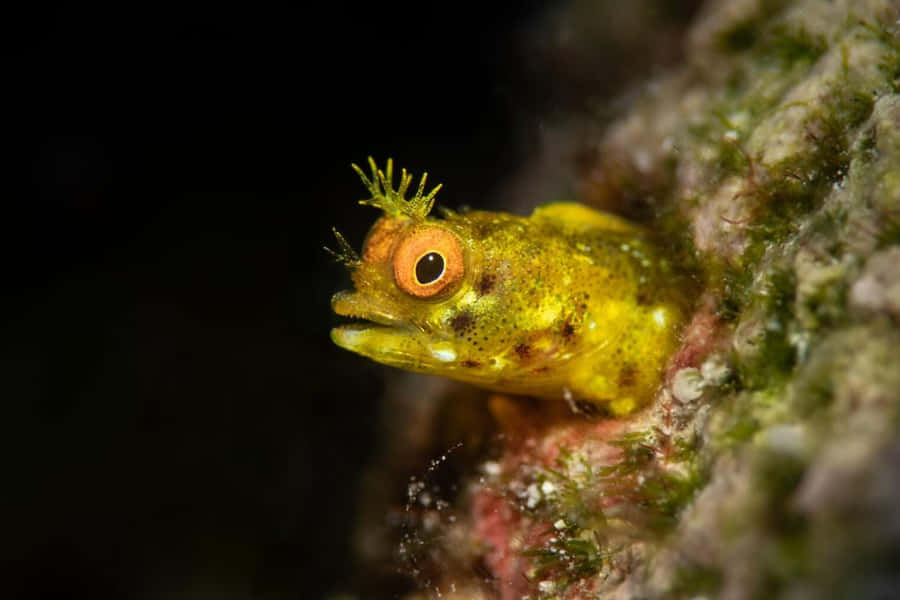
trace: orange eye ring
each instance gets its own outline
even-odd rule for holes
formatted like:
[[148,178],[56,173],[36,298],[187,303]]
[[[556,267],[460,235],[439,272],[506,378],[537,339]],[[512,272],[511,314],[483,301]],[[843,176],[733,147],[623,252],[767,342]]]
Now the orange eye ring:
[[464,273],[464,260],[461,246],[455,235],[444,229],[437,227],[427,227],[414,230],[400,242],[393,254],[393,267],[395,281],[403,291],[418,298],[431,298],[447,290],[460,281]]

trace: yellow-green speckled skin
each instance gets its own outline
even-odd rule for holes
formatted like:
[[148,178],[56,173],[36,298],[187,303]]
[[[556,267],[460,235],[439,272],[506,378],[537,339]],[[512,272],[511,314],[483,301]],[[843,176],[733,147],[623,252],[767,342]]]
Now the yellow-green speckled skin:
[[[336,313],[375,322],[340,326],[331,332],[336,344],[385,364],[417,372],[442,375],[501,392],[587,402],[616,414],[625,414],[649,401],[658,387],[666,360],[676,348],[684,313],[684,300],[670,264],[652,247],[641,230],[622,219],[577,204],[562,203],[543,206],[527,217],[491,212],[450,213],[443,219],[427,217],[424,224],[448,229],[462,242],[466,270],[461,284],[451,295],[435,300],[413,298],[401,290],[394,281],[389,258],[380,262],[363,262],[353,272],[354,291],[335,294],[332,303]],[[422,226],[407,218],[387,215],[380,220],[396,219],[396,235],[402,236],[408,227]]]

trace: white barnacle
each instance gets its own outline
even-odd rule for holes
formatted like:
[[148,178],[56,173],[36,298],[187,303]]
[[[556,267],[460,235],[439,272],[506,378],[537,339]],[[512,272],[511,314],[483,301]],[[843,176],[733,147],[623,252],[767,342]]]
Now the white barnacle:
[[698,399],[703,393],[704,382],[699,370],[692,367],[688,367],[679,370],[675,373],[672,384],[672,392],[676,399],[683,403],[687,403]]

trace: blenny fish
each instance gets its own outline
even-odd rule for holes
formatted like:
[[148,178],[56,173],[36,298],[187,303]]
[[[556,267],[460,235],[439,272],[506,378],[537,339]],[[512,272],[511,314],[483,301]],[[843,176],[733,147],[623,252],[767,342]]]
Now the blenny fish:
[[378,207],[383,213],[368,232],[360,257],[335,229],[340,250],[331,252],[350,269],[355,291],[339,291],[331,300],[335,314],[366,321],[334,327],[330,336],[337,345],[384,364],[416,372],[445,376],[495,391],[544,398],[567,399],[571,404],[617,415],[627,414],[649,401],[659,386],[666,360],[674,352],[685,313],[684,295],[673,282],[679,277],[672,265],[650,242],[645,231],[622,218],[573,203],[555,203],[538,207],[528,218],[499,212],[442,210],[442,218],[429,216],[440,185],[425,194],[427,172],[422,176],[414,196],[406,198],[413,176],[403,168],[395,190],[392,160],[381,171],[369,157],[370,175],[353,165],[371,196],[359,203]]

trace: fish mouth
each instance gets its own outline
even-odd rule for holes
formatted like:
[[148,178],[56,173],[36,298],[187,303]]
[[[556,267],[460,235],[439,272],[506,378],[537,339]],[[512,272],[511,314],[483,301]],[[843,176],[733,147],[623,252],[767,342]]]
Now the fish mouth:
[[437,366],[445,368],[456,361],[456,352],[449,344],[430,335],[422,329],[405,321],[394,314],[376,307],[356,292],[338,292],[332,299],[332,310],[340,316],[363,320],[337,326],[331,330],[331,338],[336,345],[384,364],[418,372],[433,372]]
[[346,291],[337,292],[332,298],[331,303],[333,312],[340,316],[356,320],[355,322],[342,325],[336,329],[358,330],[364,328],[383,327],[410,330],[416,329],[401,318],[388,311],[373,307],[371,303],[363,298],[357,293]]

